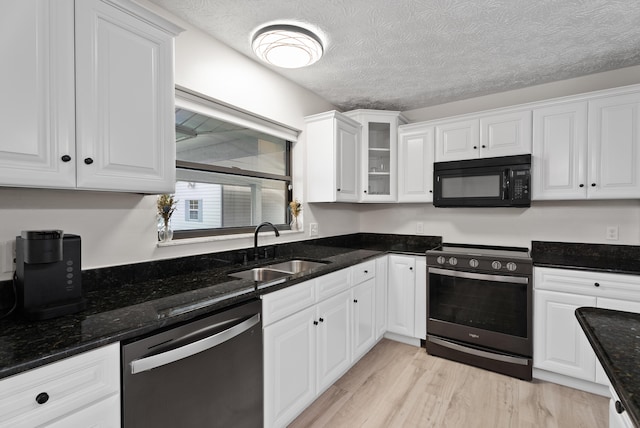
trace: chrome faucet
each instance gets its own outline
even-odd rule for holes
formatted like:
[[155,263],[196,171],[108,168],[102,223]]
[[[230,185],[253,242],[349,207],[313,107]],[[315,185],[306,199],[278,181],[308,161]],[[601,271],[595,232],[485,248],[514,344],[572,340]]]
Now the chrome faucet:
[[268,222],[264,222],[262,223],[256,227],[254,234],[254,259],[257,260],[259,259],[258,248],[258,234],[260,230],[263,226],[268,226],[272,228],[275,233],[275,236],[278,237],[280,236],[279,232],[275,226],[272,223]]

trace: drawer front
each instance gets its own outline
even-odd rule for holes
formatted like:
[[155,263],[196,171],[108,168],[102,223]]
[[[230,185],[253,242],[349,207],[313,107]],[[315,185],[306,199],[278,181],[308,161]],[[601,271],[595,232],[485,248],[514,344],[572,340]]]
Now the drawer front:
[[314,304],[316,300],[315,293],[315,288],[316,280],[310,280],[263,296],[262,300],[263,308],[263,327],[275,322]]
[[[7,378],[0,382],[0,426],[23,427],[32,427],[74,412],[110,395],[119,394],[120,386],[120,346],[118,342],[104,347],[91,351]],[[41,405],[36,401],[36,397],[41,394],[48,394],[48,400]]]
[[318,301],[321,301],[338,293],[349,289],[352,285],[351,278],[351,268],[347,268],[339,271],[328,274],[318,278],[317,279]]
[[632,275],[606,273],[548,268],[534,268],[534,285],[536,289],[542,289],[600,297],[636,301],[640,301],[640,276]]
[[353,267],[353,284],[356,285],[363,282],[367,281],[367,280],[375,277],[375,259],[367,262],[359,264]]

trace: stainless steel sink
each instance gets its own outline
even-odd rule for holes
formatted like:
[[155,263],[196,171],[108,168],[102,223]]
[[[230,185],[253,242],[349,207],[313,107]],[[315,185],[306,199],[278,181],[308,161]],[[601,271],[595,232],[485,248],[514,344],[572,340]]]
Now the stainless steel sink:
[[248,270],[242,271],[228,275],[230,276],[243,279],[250,279],[254,281],[260,282],[269,281],[281,278],[288,276],[292,274],[292,272],[277,270],[264,267],[260,268],[255,268]]
[[286,271],[293,273],[298,273],[306,271],[316,267],[325,265],[326,263],[304,260],[295,259],[289,261],[267,266],[267,268],[279,270]]
[[259,282],[271,281],[291,275],[307,271],[316,267],[325,265],[325,262],[318,262],[306,260],[295,259],[289,261],[251,269],[230,274],[228,276],[244,279],[250,279]]

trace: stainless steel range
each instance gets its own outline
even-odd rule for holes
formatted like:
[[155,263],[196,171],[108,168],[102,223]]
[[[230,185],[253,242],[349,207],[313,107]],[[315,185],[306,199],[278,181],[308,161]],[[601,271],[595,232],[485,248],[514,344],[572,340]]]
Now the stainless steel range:
[[426,349],[428,353],[526,380],[532,380],[532,261],[527,248],[476,246],[468,246],[456,244],[444,244],[439,248],[426,252],[427,264],[427,313],[426,328],[427,332]]

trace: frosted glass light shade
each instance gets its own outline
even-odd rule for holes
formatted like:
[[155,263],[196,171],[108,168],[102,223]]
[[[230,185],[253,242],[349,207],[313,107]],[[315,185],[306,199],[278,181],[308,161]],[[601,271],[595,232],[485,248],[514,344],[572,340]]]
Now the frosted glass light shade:
[[298,68],[310,65],[319,60],[323,53],[323,47],[319,38],[312,32],[303,28],[291,25],[271,25],[263,28],[257,31],[253,38],[252,47],[257,56],[263,61],[272,65],[285,68]]

